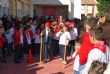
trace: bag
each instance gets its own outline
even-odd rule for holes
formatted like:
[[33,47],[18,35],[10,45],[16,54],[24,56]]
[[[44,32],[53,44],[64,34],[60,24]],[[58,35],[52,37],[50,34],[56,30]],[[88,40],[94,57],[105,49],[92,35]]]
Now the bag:
[[107,63],[103,63],[96,61],[94,61],[91,66],[89,72],[89,74],[103,74],[106,69],[107,69],[107,65],[109,65]]

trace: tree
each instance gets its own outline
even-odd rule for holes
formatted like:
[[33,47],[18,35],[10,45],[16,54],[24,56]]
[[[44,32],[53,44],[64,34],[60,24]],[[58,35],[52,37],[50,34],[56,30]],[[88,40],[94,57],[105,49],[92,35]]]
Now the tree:
[[98,2],[97,6],[99,13],[98,12],[97,16],[101,16],[104,12],[106,9],[110,7],[110,0],[95,0]]

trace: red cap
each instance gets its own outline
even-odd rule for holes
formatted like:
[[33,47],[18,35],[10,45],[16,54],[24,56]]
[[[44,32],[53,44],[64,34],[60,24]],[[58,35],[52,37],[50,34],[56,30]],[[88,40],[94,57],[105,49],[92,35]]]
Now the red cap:
[[50,27],[51,26],[49,22],[46,22],[45,25],[46,27]]
[[71,24],[69,25],[75,25],[75,22],[73,21],[69,23]]
[[60,31],[60,30],[57,26],[55,30],[56,33]]
[[68,25],[67,24],[64,24],[63,28],[64,27],[68,28]]

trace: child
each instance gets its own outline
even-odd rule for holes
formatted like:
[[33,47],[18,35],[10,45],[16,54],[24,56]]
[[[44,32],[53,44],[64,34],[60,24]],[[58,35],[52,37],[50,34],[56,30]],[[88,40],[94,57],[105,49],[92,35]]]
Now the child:
[[69,51],[70,56],[72,56],[72,55],[74,51],[74,48],[73,50],[75,43],[75,41],[78,35],[78,33],[77,28],[73,27],[75,26],[75,22],[70,22],[70,28],[69,32],[70,32],[72,38],[70,42],[69,43],[69,48],[70,46]]
[[97,61],[103,63],[107,63],[108,60],[106,54],[106,46],[104,40],[103,29],[99,26],[95,26],[94,28],[90,29],[90,40],[92,43],[93,44],[94,44],[93,48],[91,49],[88,55],[88,58],[86,64],[83,65],[84,69],[83,67],[83,70],[81,70],[81,74],[88,74],[89,71],[92,63],[94,62],[92,61]]
[[5,33],[7,41],[7,51],[8,49],[7,53],[8,51],[7,55],[9,56],[12,55],[13,45],[13,39],[14,29],[12,28],[8,28],[10,29],[7,29],[6,33]]
[[28,25],[24,27],[23,37],[23,41],[24,51],[24,56],[25,56],[29,53],[29,49],[31,49],[31,46],[32,42],[31,44],[32,37],[33,35],[31,30],[30,32],[30,25]]
[[14,53],[14,59],[15,63],[21,63],[20,59],[21,61],[21,56],[20,58],[21,54],[22,47],[23,41],[23,35],[22,30],[20,22],[19,25],[17,25],[15,30],[14,33],[13,37],[14,41],[15,52]]
[[74,74],[78,74],[81,73],[77,70],[79,69],[78,66],[74,66],[77,65],[79,65],[79,60],[74,58],[77,58],[75,57],[79,58],[79,56],[77,56],[78,52],[79,48],[80,50],[81,43],[81,39],[76,39],[75,44],[75,51],[72,56],[73,56],[73,62],[74,62],[73,66]]
[[[78,38],[81,38],[82,42],[82,43],[77,55],[80,56],[75,58],[75,59],[79,59],[79,64],[81,65],[76,65],[73,67],[78,68],[82,68],[78,66],[80,66],[86,63],[88,57],[88,53],[89,53],[93,45],[90,40],[90,36],[89,31],[92,27],[97,26],[95,25],[97,22],[98,21],[94,18],[89,18],[85,21],[84,25],[85,29],[84,27],[84,32],[80,34],[79,34]],[[79,69],[78,71],[80,71]]]
[[52,33],[50,29],[51,27],[51,23],[50,22],[46,22],[45,24],[45,28],[43,30],[41,34],[42,35],[43,43],[42,41],[43,45],[43,63],[46,63],[47,61],[51,61],[53,58],[52,50],[51,49],[52,37]]
[[[5,41],[6,41],[2,34],[3,34],[2,27],[1,25],[0,28],[0,61],[3,61],[4,60],[3,53],[3,49],[2,48]],[[1,65],[0,64],[0,66],[1,66]]]
[[[66,53],[64,51],[66,50],[66,52],[68,48],[68,44],[71,39],[71,36],[69,32],[68,33],[68,28],[67,24],[64,24],[63,28],[63,32],[59,31],[57,35],[57,37],[60,37],[59,44],[61,57],[63,61],[62,62],[63,64],[67,64],[66,57]],[[65,53],[65,57],[64,55]],[[66,49],[65,48],[66,46]]]
[[37,28],[36,33],[34,37],[35,38],[34,45],[34,53],[32,54],[37,54],[35,53],[39,54],[40,50],[40,30],[38,29]]
[[75,51],[72,56],[74,58],[75,57],[77,53],[80,48],[81,44],[81,38],[80,40],[79,38],[75,40]]
[[85,26],[85,31],[82,36],[82,43],[81,47],[79,51],[79,55],[80,59],[79,58],[80,62],[80,65],[82,65],[86,63],[88,56],[88,54],[91,49],[93,45],[91,42],[89,36],[90,38],[89,30],[95,26],[96,26],[97,21],[96,18],[92,17],[90,18],[89,18],[85,21],[84,28]]

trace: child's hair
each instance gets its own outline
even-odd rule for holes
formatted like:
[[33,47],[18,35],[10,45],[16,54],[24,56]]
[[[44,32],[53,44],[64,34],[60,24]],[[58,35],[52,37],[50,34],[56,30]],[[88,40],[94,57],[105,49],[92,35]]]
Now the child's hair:
[[84,25],[89,25],[91,28],[97,25],[98,21],[99,20],[95,17],[91,17],[87,19],[86,19],[84,23]]
[[[20,30],[21,29],[21,25],[22,24],[21,21],[17,21],[15,23],[16,30]],[[9,26],[6,26],[9,27]],[[7,25],[9,25],[7,24]]]
[[83,34],[84,36],[85,31],[86,31],[84,26],[87,25],[91,26],[89,27],[92,28],[97,25],[98,21],[98,19],[94,17],[91,17],[89,18],[84,21],[84,25],[82,29],[80,30],[78,38],[82,38]]
[[95,28],[91,28],[90,31],[90,35],[94,37],[98,40],[102,40],[103,41],[104,40],[104,36],[102,27],[100,25],[96,25],[96,26],[93,27]]
[[28,30],[32,27],[29,25],[28,25],[24,27],[24,31]]
[[75,43],[77,43],[82,44],[82,40],[79,38],[78,37],[75,41]]
[[102,63],[97,61],[94,61],[91,66],[88,74],[103,74],[107,67],[107,64],[106,63]]

